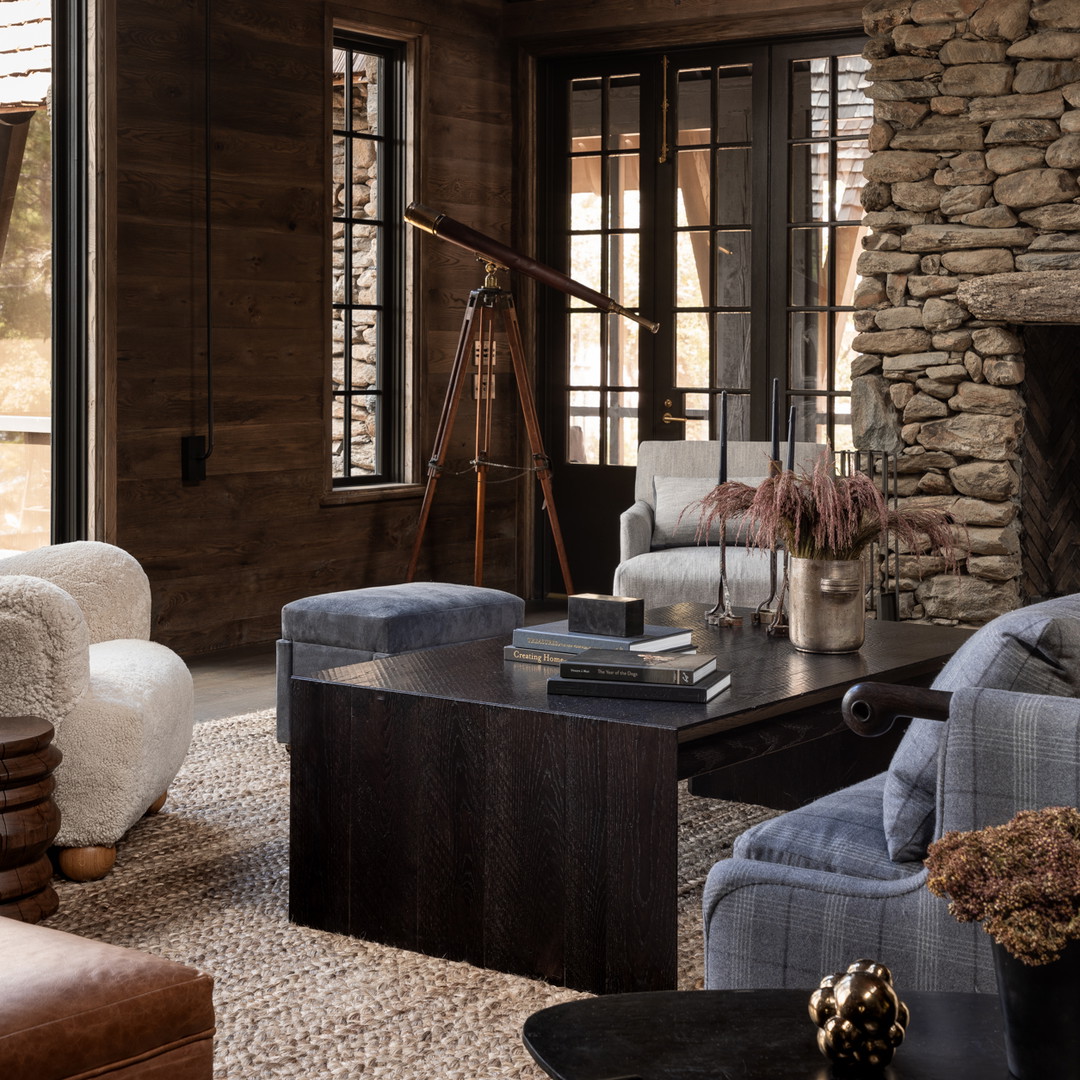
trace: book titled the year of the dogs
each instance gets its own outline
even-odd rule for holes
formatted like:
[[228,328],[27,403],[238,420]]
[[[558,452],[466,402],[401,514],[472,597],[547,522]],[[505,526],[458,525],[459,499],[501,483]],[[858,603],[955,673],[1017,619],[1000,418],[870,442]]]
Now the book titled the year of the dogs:
[[716,655],[679,652],[632,652],[627,650],[589,649],[561,662],[559,675],[567,679],[583,678],[661,684],[693,685],[717,669]]
[[547,694],[676,701],[706,703],[731,685],[731,672],[717,670],[696,684],[689,685],[625,682],[615,680],[551,677],[547,681]]

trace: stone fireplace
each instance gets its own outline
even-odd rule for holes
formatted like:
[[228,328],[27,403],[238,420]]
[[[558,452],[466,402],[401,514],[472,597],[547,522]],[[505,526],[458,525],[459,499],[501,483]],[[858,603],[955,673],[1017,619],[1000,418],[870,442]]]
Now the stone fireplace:
[[906,504],[945,507],[967,526],[969,552],[960,575],[945,573],[939,559],[900,554],[894,562],[901,587],[900,617],[980,623],[1025,602],[1080,589],[1073,551],[1080,533],[1080,499],[1070,475],[1080,434],[1080,395],[1075,388],[1080,319],[1080,0],[872,0],[864,10],[868,91],[875,104],[862,198],[868,232],[858,264],[852,392],[853,425],[857,447],[893,451],[899,460],[899,493]]

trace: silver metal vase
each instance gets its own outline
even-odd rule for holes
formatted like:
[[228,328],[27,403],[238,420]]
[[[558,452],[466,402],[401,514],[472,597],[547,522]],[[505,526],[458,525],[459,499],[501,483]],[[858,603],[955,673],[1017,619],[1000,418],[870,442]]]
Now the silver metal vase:
[[789,636],[797,650],[815,653],[846,653],[858,651],[863,644],[865,629],[865,565],[863,559],[849,560],[807,559],[794,557],[790,558],[788,590]]

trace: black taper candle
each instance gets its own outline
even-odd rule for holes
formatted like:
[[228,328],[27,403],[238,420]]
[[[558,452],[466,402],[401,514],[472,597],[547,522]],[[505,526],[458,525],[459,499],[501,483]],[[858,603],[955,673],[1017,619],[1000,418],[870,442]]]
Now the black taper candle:
[[795,449],[795,434],[796,408],[793,404],[789,410],[786,467],[788,471],[793,471],[794,467]]
[[727,391],[722,391],[721,396],[720,419],[720,450],[719,473],[719,483],[725,483],[727,479],[727,445],[728,411]]
[[779,391],[779,379],[775,377],[772,381],[771,416],[771,425],[770,429],[771,439],[771,461],[775,462],[779,460],[779,443],[780,439],[779,424],[780,414]]

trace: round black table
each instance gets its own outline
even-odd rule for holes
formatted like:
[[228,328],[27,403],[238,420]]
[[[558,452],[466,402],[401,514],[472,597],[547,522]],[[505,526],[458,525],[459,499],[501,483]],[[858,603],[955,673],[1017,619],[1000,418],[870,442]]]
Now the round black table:
[[[611,995],[560,1004],[532,1014],[523,1025],[523,1040],[536,1062],[556,1080],[832,1080],[832,1065],[816,1048],[816,1028],[807,1013],[810,990],[660,992]],[[1006,1080],[1008,1073],[1003,1046],[999,1003],[996,995],[934,992],[904,992],[901,986],[898,994],[909,1006],[911,1018],[904,1043],[899,1047],[891,1065],[879,1074],[884,1080]]]

